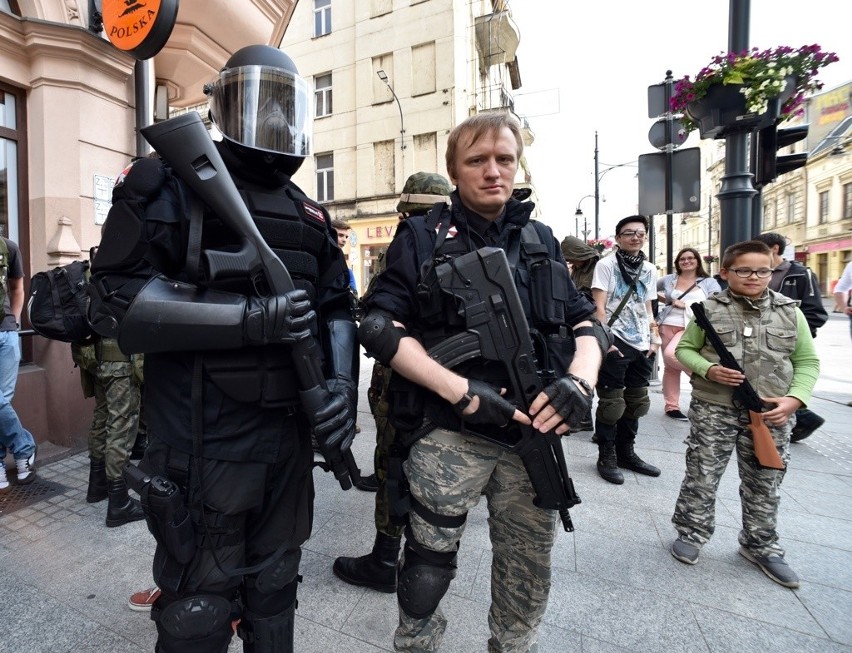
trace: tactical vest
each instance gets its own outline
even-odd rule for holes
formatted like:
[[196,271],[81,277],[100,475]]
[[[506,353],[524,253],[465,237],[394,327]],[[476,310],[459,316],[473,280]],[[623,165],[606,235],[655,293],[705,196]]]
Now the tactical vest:
[[[347,271],[343,262],[326,270],[319,270],[319,257],[323,254],[324,244],[330,237],[325,211],[294,187],[286,186],[284,194],[244,187],[239,179],[234,179],[262,237],[286,266],[296,287],[306,291],[313,302],[317,299],[317,286],[328,284],[337,276]],[[204,367],[207,374],[220,390],[234,399],[267,407],[294,405],[298,403],[298,383],[289,347],[284,345],[270,345],[263,347],[249,347],[236,350],[204,352]],[[233,240],[232,235],[220,232],[216,217],[208,214],[204,232],[214,232],[202,237],[202,248],[220,245]],[[234,287],[226,282],[210,286],[249,294],[253,289],[244,287]]]
[[[510,231],[506,236],[504,246],[516,286],[529,326],[543,383],[565,374],[575,351],[572,329],[565,323],[565,301],[569,297],[570,281],[567,266],[552,259],[544,238],[552,238],[544,226],[530,220],[524,226],[508,224],[502,228]],[[414,231],[420,272],[417,288],[418,320],[411,327],[411,334],[427,349],[465,330],[464,318],[459,313],[452,298],[440,289],[435,271],[437,265],[476,249],[460,232],[453,237],[448,237],[452,210],[441,204],[443,211],[437,205],[427,216],[407,219]],[[475,359],[456,368],[461,375],[498,385],[506,385],[506,374],[501,365]],[[421,403],[412,397],[404,398],[403,393],[414,389],[410,386],[403,389],[404,381],[394,374],[391,390],[395,421],[405,421],[406,413],[412,413],[412,421],[416,423],[416,413],[424,411]],[[439,425],[449,426],[449,405],[444,402],[427,401],[425,411],[431,420]]]
[[[755,301],[740,297],[732,298],[727,290],[708,298],[704,303],[707,315],[725,346],[742,367],[746,376],[761,397],[781,397],[788,392],[793,375],[793,367],[790,358],[797,344],[797,302],[771,290],[767,296]],[[693,388],[693,397],[715,404],[732,406],[732,389],[694,374],[691,380]],[[714,363],[719,363],[719,356],[708,342],[700,351],[701,356]]]

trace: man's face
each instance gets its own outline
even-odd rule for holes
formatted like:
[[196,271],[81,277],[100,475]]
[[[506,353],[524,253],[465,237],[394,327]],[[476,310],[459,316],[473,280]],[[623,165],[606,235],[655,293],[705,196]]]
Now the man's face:
[[343,249],[349,240],[350,234],[350,230],[345,230],[341,229],[337,231],[338,243],[339,248]]
[[469,138],[460,141],[450,178],[457,188],[461,199],[466,207],[485,218],[492,221],[500,216],[513,190],[514,178],[518,168],[517,142],[512,132],[507,126],[498,131],[483,135],[476,143],[471,144]]
[[[758,253],[747,253],[737,257],[729,268],[722,268],[719,275],[727,281],[730,288],[736,294],[751,298],[757,298],[761,296],[768,286],[771,278],[772,262],[772,256]],[[739,276],[750,271],[760,271],[766,278],[761,278],[753,272],[747,277]]]
[[627,223],[621,227],[621,231],[616,236],[616,242],[620,248],[629,254],[634,255],[638,253],[644,245],[647,234],[646,228],[643,223],[638,221]]

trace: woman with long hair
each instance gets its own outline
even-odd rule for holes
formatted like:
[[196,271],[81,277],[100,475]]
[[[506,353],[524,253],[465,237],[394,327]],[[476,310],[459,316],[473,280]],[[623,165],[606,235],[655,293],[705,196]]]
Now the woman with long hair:
[[674,262],[676,272],[662,277],[658,282],[658,296],[662,305],[657,317],[662,344],[663,359],[665,367],[662,384],[666,415],[674,419],[685,421],[689,419],[679,410],[680,386],[680,373],[691,373],[682,367],[675,357],[675,349],[685,328],[691,317],[690,305],[720,291],[719,283],[705,271],[701,257],[697,250],[687,246],[678,252]]

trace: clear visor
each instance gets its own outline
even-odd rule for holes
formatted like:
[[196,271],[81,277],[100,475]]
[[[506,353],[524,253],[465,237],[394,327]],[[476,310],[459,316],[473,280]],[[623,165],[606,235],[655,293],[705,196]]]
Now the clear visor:
[[276,67],[258,65],[238,67],[224,71],[206,87],[213,121],[224,137],[250,148],[286,155],[304,157],[310,155],[312,122],[311,117],[311,96],[306,82],[299,76]]

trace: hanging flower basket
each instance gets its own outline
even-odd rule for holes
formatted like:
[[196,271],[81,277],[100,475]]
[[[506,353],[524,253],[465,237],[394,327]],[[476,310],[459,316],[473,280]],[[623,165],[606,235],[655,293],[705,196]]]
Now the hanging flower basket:
[[[746,105],[745,84],[716,84],[708,88],[707,94],[701,99],[688,103],[686,107],[687,116],[698,126],[701,139],[722,138],[728,134],[743,131],[749,131],[770,125],[778,119],[782,103],[780,97],[772,98],[767,101],[766,111],[762,113],[749,112]],[[788,85],[792,92],[794,82]]]
[[593,247],[597,252],[602,253],[606,250],[612,248],[614,242],[610,239],[591,239],[587,241],[589,246]]
[[684,114],[683,121],[686,132],[698,128],[702,138],[718,138],[730,133],[757,129],[800,114],[805,95],[821,89],[822,85],[816,78],[819,69],[839,60],[834,53],[822,51],[819,45],[808,45],[795,49],[785,46],[761,51],[756,48],[739,53],[719,54],[691,80],[688,75],[677,82],[670,103],[671,111]]
[[717,262],[718,262],[719,258],[718,256],[714,255],[704,255],[702,258],[706,263],[711,264]]

